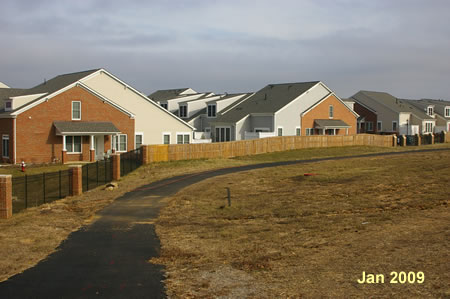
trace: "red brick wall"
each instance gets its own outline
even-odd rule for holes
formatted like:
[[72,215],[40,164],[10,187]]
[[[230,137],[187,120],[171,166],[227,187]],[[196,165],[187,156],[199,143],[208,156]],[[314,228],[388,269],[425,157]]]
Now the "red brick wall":
[[[84,89],[80,87],[74,87],[20,114],[17,118],[17,155],[18,161],[24,160],[25,162],[37,163],[57,161],[61,161],[62,153],[62,136],[56,136],[56,131],[53,125],[53,121],[71,121],[72,113],[71,115],[72,101],[81,101],[81,121],[111,121],[123,134],[127,134],[128,150],[134,149],[134,120],[124,113],[101,100]],[[90,140],[88,136],[82,136],[82,154],[67,154],[68,161],[89,161]],[[105,151],[109,149],[111,144],[110,138],[105,138]]]
[[[10,118],[0,118],[0,162],[3,163],[14,163],[14,150],[13,152],[14,144],[14,119]],[[5,158],[3,158],[3,154],[2,149],[3,151],[2,142],[2,136],[4,135],[9,135],[9,159]]]
[[[301,125],[302,135],[306,135],[306,128],[314,128],[314,119],[329,119],[329,106],[333,105],[333,120],[341,120],[350,126],[351,126],[348,130],[348,134],[352,135],[357,133],[357,117],[350,111],[348,107],[337,99],[334,95],[331,95],[310,111],[304,115],[301,119]],[[336,135],[346,135],[346,129],[339,129]]]
[[367,132],[366,130],[365,123],[361,128],[360,134],[361,133],[375,133],[377,132],[377,115],[373,112],[356,102],[354,104],[354,111],[360,115],[365,117],[365,122],[369,121],[373,122],[373,131],[369,131]]

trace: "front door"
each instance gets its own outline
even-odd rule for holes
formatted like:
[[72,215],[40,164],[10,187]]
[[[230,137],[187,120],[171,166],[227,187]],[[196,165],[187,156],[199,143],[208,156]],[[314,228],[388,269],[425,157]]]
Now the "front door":
[[94,142],[95,156],[96,160],[101,160],[103,159],[104,151],[104,135],[94,136]]

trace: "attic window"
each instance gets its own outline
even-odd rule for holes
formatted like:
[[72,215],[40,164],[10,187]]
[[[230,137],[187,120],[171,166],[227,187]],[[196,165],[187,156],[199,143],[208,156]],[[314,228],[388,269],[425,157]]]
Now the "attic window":
[[5,104],[5,111],[11,111],[12,109],[12,101],[6,101]]
[[428,106],[427,109],[427,113],[430,117],[431,116],[434,114],[433,107],[434,106]]

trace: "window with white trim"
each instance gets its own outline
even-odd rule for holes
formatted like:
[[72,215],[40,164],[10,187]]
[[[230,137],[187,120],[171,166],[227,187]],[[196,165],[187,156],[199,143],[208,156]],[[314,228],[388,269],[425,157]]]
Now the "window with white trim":
[[306,134],[307,136],[314,135],[314,128],[306,128]]
[[72,101],[72,120],[81,120],[81,101]]
[[66,140],[66,147],[67,153],[72,153],[77,154],[82,153],[82,136],[65,136]]
[[179,116],[182,118],[186,118],[187,116],[187,106],[183,105],[185,106],[179,106]]
[[2,138],[2,157],[7,158],[9,158],[9,135],[3,135]]
[[396,132],[397,130],[397,123],[398,122],[394,121],[392,123],[392,131]]
[[277,130],[277,135],[279,136],[283,136],[283,128],[282,127],[278,127]]
[[177,144],[189,144],[190,142],[190,135],[188,134],[177,134]]
[[302,128],[298,127],[296,129],[296,136],[300,136],[301,134],[301,129]]
[[433,123],[431,122],[426,122],[425,125],[425,129],[424,133],[432,133],[433,131]]
[[445,107],[445,117],[450,117],[450,107]]
[[136,133],[135,136],[135,149],[136,149],[140,148],[143,143],[143,133]]
[[12,102],[10,99],[9,101],[5,101],[4,107],[5,111],[11,111],[12,109]]
[[208,104],[207,110],[208,114],[207,112],[208,117],[216,117],[216,104]]
[[427,113],[430,117],[431,116],[434,114],[434,110],[433,106],[428,106],[427,109]]
[[215,141],[218,142],[224,142],[231,141],[231,127],[215,127]]
[[113,138],[114,146],[117,152],[127,152],[127,134],[120,134],[118,135],[114,135]]
[[366,131],[373,131],[373,122],[366,122]]
[[168,108],[168,104],[166,103],[162,103],[159,105],[167,110]]
[[333,118],[334,114],[334,110],[333,105],[330,105],[329,108],[329,118]]
[[383,131],[382,130],[382,123],[383,122],[379,121],[377,123],[377,132]]
[[163,133],[163,144],[170,144],[170,135],[171,137],[170,133]]

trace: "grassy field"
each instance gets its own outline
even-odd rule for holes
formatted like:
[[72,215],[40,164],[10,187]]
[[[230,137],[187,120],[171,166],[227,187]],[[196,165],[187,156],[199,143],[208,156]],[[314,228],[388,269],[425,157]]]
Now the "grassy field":
[[[450,151],[435,153],[420,153],[398,156],[331,161],[251,171],[213,178],[184,189],[168,201],[157,222],[157,231],[162,243],[161,257],[151,262],[167,265],[167,282],[169,295],[176,297],[213,297],[220,296],[241,298],[318,297],[377,297],[434,298],[450,296],[449,230],[450,226]],[[390,284],[392,271],[424,272],[425,283]],[[384,284],[358,284],[363,272],[385,275]],[[227,207],[226,188],[231,190],[231,207]],[[312,172],[315,176],[303,176]]]
[[[87,225],[96,219],[95,213],[100,210],[121,195],[142,185],[172,176],[221,168],[257,163],[286,160],[309,159],[341,155],[353,155],[365,153],[388,151],[396,151],[400,149],[368,147],[349,147],[345,148],[336,148],[290,151],[233,159],[198,160],[154,163],[144,166],[124,177],[119,182],[119,188],[113,191],[106,191],[101,187],[85,193],[80,196],[63,199],[35,208],[31,208],[15,215],[9,220],[0,220],[0,251],[6,253],[5,258],[0,260],[0,281],[1,281],[34,265],[56,249],[61,242],[73,231],[79,229],[82,225]],[[27,173],[39,173],[45,171],[57,171],[59,167],[68,167],[60,165],[44,165],[40,167],[36,166],[28,168]],[[7,173],[16,174],[11,170],[18,172],[16,167],[0,167],[0,174]],[[450,144],[442,145],[427,146],[426,148],[432,148],[445,146],[450,148]],[[420,149],[418,146],[407,149]]]

